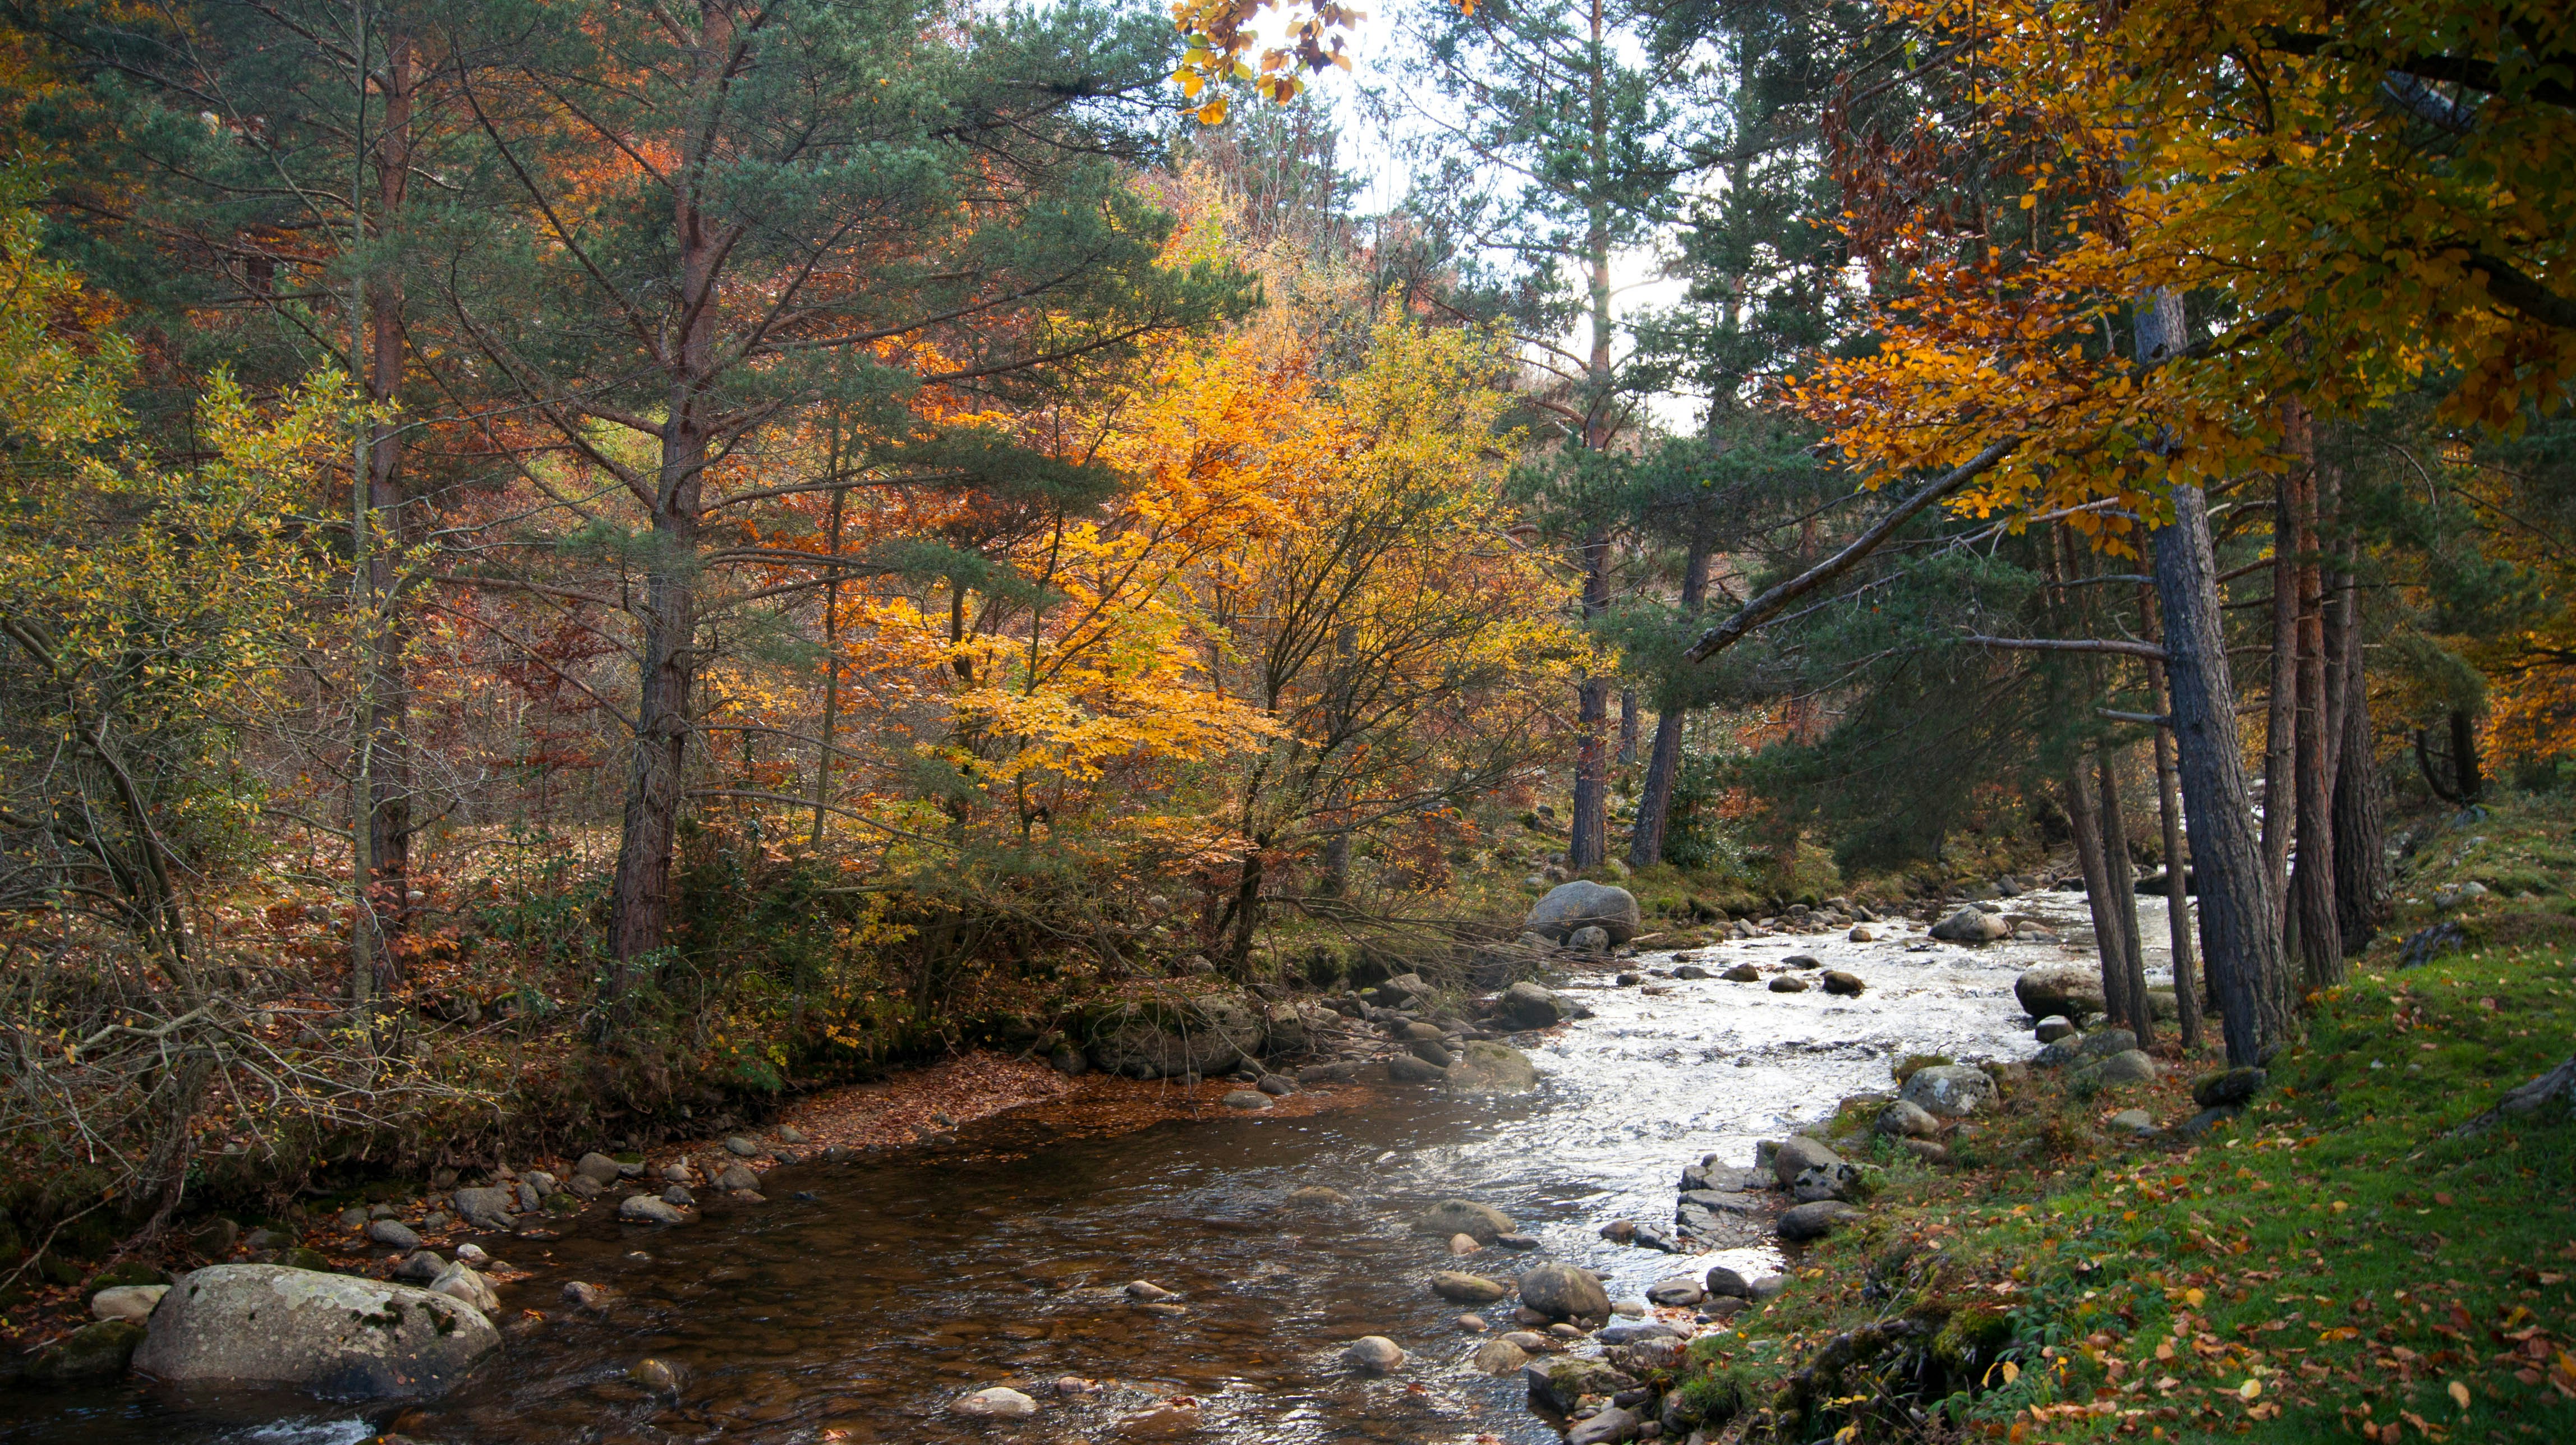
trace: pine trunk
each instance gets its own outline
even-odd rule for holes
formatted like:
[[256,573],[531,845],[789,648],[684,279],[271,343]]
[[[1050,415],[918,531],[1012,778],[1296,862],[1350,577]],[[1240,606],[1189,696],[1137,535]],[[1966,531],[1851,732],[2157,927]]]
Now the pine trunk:
[[[1577,720],[1577,749],[1568,858],[1569,869],[1578,873],[1599,866],[1607,856],[1608,701],[1612,682],[1606,677],[1592,674],[1579,684]],[[1586,539],[1582,549],[1585,565],[1582,601],[1585,618],[1591,619],[1608,610],[1608,538],[1598,531]]]
[[2124,809],[2118,786],[2119,771],[2114,755],[2105,748],[2096,754],[2096,770],[2101,802],[2099,825],[2106,883],[2110,892],[2109,903],[2121,940],[2122,997],[2130,1014],[2125,1022],[2143,1046],[2151,1040],[2153,1031],[2152,1005],[2147,993],[2136,899],[2136,882],[2129,851]]
[[2230,1064],[2260,1065],[2286,1040],[2290,1020],[2283,991],[2279,931],[2266,863],[2255,828],[2241,753],[2205,499],[2197,486],[2177,485],[2173,493],[2174,520],[2152,534],[2154,572],[2165,621],[2171,710],[2200,908],[2203,954],[2219,999]]
[[[2179,786],[2173,759],[2169,719],[2155,729],[2151,742],[2157,784],[2162,850],[2165,859],[2167,919],[2177,1010],[2177,1023],[2182,1045],[2188,1051],[2199,1047],[2201,1013],[2189,895],[2189,865],[2184,844]],[[2171,704],[2162,668],[2150,667],[2149,672],[2157,713],[2168,714]],[[2149,619],[2150,635],[2161,643],[2163,633],[2153,591],[2142,586],[2141,611]]]
[[2359,956],[2376,936],[2391,894],[2384,843],[2384,789],[2376,758],[2357,609],[2347,626],[2344,641],[2346,663],[2343,672],[2342,742],[2338,750],[2334,805],[2336,839],[2336,898],[2340,937],[2347,957]]
[[2064,784],[2065,803],[2080,874],[2083,878],[2101,969],[2107,1016],[2112,1023],[2126,1025],[2132,1005],[2125,995],[2128,973],[2122,957],[2123,936],[2112,898],[2112,888],[2097,802],[2082,752],[2071,758]]
[[[2286,907],[2288,896],[2288,862],[2295,819],[2294,792],[2297,594],[2294,530],[2294,483],[2286,476],[2275,485],[2271,623],[2263,781],[2261,848],[2271,898],[2277,911]],[[2277,915],[2271,924],[2276,934],[2283,932],[2287,919]]]
[[2341,983],[2344,971],[2334,892],[2334,842],[2329,764],[2324,576],[2320,562],[2319,489],[2309,428],[2302,413],[2290,439],[2305,463],[2292,472],[2294,544],[2296,548],[2297,614],[2296,863],[2292,889],[2302,967],[2303,994]]
[[[1659,711],[1632,832],[1629,864],[1639,870],[1662,861],[1670,809],[1681,757],[1684,714],[1680,708],[1668,705]],[[1685,560],[1680,600],[1684,618],[1696,618],[1705,602],[1710,556],[1705,542],[1694,533]]]

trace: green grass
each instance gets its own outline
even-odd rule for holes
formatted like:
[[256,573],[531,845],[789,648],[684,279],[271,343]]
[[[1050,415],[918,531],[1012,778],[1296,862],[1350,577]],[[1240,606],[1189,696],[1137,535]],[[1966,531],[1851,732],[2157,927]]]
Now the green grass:
[[[2188,1078],[2212,1060],[2171,1061],[2161,1082],[2075,1099],[2046,1074],[2007,1086],[1995,1115],[1942,1171],[1854,1145],[1887,1170],[1869,1219],[1810,1253],[1787,1296],[1695,1346],[1700,1396],[1749,1400],[1744,1439],[1867,1441],[1960,1436],[2042,1442],[2120,1439],[2306,1441],[2576,1441],[2576,1128],[2561,1105],[2464,1139],[2452,1133],[2516,1086],[2576,1053],[2576,955],[2563,947],[2485,946],[2396,972],[2394,933],[2349,985],[2318,1001],[2304,1035],[2245,1118],[2194,1143],[2116,1140],[2099,1122],[2118,1109],[2142,1106],[2167,1125],[2189,1116]],[[2416,876],[2402,890],[2425,897],[2445,876]]]

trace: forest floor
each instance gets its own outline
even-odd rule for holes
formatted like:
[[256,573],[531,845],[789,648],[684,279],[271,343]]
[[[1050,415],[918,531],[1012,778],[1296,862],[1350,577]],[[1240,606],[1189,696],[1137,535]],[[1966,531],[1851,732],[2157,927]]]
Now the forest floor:
[[[1874,1142],[1851,1150],[1886,1169],[1865,1221],[1812,1249],[1792,1267],[1799,1287],[1694,1346],[1697,1397],[1759,1412],[1804,1412],[1809,1436],[1874,1440],[1910,1409],[1948,1418],[1969,1437],[2046,1442],[2106,1439],[2576,1441],[2576,1122],[2565,1099],[2467,1131],[2506,1094],[2576,1056],[2576,810],[2562,800],[2515,800],[2424,828],[2399,882],[2398,918],[2341,985],[2313,996],[2302,1034],[2243,1117],[2193,1137],[2172,1127],[2193,1113],[2192,1076],[2220,1066],[2206,1051],[2187,1060],[2168,1035],[2160,1080],[2088,1094],[2044,1070],[2005,1089],[2000,1109],[1938,1171]],[[2446,951],[2410,967],[2406,942],[2443,922]],[[2121,1110],[2144,1109],[2165,1129],[2142,1139],[2108,1122]]]

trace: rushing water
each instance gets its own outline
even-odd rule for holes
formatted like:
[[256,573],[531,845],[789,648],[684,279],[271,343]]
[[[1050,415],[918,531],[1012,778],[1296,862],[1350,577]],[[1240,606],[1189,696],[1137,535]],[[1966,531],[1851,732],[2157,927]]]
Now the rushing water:
[[[1596,1010],[1535,1053],[1544,1087],[1527,1099],[1470,1102],[1393,1088],[1366,1106],[1300,1118],[1200,1116],[1108,1138],[1065,1138],[1038,1111],[968,1126],[952,1147],[774,1172],[766,1206],[710,1201],[696,1226],[667,1231],[594,1218],[558,1241],[486,1240],[531,1278],[503,1288],[504,1314],[541,1310],[454,1396],[400,1418],[404,1433],[440,1445],[554,1445],[558,1442],[1073,1441],[1418,1442],[1489,1436],[1537,1445],[1557,1437],[1522,1406],[1517,1378],[1485,1379],[1461,1367],[1475,1343],[1423,1280],[1451,1263],[1442,1244],[1405,1227],[1422,1204],[1457,1195],[1500,1206],[1544,1242],[1541,1253],[1600,1271],[1619,1300],[1670,1274],[1778,1263],[1763,1249],[1682,1258],[1602,1242],[1599,1226],[1620,1217],[1669,1222],[1679,1170],[1709,1152],[1746,1164],[1756,1141],[1818,1118],[1844,1093],[1888,1086],[1887,1062],[1912,1051],[2018,1058],[2033,1048],[2009,988],[2019,969],[2081,955],[2051,943],[1929,948],[1912,925],[1892,940],[1852,945],[1838,934],[1774,937],[1702,950],[1711,968],[1808,952],[1869,982],[1857,1000],[1711,980],[1654,982],[1658,996],[1585,971],[1568,989]],[[0,1437],[13,1445],[346,1445],[388,1425],[397,1413],[273,1397],[202,1397],[136,1384],[74,1394],[0,1396]],[[1020,1386],[1042,1401],[1034,1420],[988,1424],[947,1412],[960,1394],[992,1383]],[[1365,1380],[1339,1365],[1343,1344],[1370,1332],[1392,1336],[1413,1358],[1393,1377]],[[2043,893],[2006,906],[2084,939],[2082,895]],[[627,1369],[648,1356],[680,1367],[686,1384],[675,1403],[629,1382]],[[556,1294],[570,1278],[607,1286],[619,1301],[603,1319],[564,1307]],[[1281,1197],[1303,1185],[1331,1185],[1355,1198],[1349,1210],[1296,1212]],[[1184,1309],[1158,1314],[1126,1300],[1121,1286],[1140,1277],[1181,1293]],[[1532,1258],[1495,1250],[1457,1263],[1504,1274]],[[1099,1392],[1061,1399],[1048,1386],[1065,1374],[1099,1380]]]

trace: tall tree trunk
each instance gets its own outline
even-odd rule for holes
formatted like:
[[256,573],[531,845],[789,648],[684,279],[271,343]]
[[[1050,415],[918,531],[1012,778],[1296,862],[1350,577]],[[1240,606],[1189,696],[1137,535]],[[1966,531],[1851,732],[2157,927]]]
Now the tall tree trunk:
[[[716,352],[722,225],[703,208],[703,167],[685,155],[674,200],[673,237],[683,327],[670,344],[667,390],[651,520],[656,543],[647,569],[643,651],[634,749],[610,900],[609,945],[613,957],[626,964],[662,946],[668,929],[670,873],[682,800],[695,670],[699,531],[704,472],[711,459],[718,399],[712,393],[720,364]],[[702,0],[698,81],[710,94],[720,84],[731,46],[732,14],[714,0]],[[623,993],[630,971],[612,972],[609,993]]]
[[819,730],[809,851],[821,851],[833,762],[840,687],[841,660],[837,648],[838,585],[841,577],[838,560],[845,510],[845,491],[837,485],[840,469],[840,434],[838,417],[834,419],[829,436],[828,465],[836,484],[829,500],[826,545],[826,569],[822,615],[826,669],[825,692]]
[[2166,627],[2167,671],[2191,854],[2198,885],[2203,953],[2219,998],[2230,1064],[2261,1064],[2286,1040],[2290,1019],[2283,991],[2279,928],[2243,768],[2205,498],[2198,487],[2178,484],[2173,491],[2174,520],[2152,533],[2154,572]]
[[[2186,1052],[2199,1047],[2201,1010],[2195,963],[2188,880],[2189,870],[2184,843],[2178,781],[2173,761],[2169,719],[2154,730],[2151,744],[2157,783],[2162,849],[2165,858],[2167,921],[2177,1007],[2177,1026]],[[2149,622],[2150,636],[2161,643],[2163,632],[2153,591],[2142,585],[2141,610]],[[2149,667],[2155,708],[2160,715],[2170,713],[2169,692],[2161,668]]]
[[2082,751],[2070,758],[2064,783],[2065,803],[2099,956],[2107,1016],[2112,1023],[2129,1026],[2133,1007],[2126,995],[2128,973],[2123,954],[2125,939],[2116,909],[2098,803]]
[[2120,936],[2121,995],[2129,1013],[2126,1023],[2142,1045],[2153,1039],[2152,1005],[2147,993],[2136,899],[2136,882],[2129,851],[2124,808],[2119,791],[2119,770],[2115,756],[2107,747],[2096,753],[2096,772],[2101,802],[2099,822],[2106,882],[2110,891],[2109,905]]
[[2329,761],[2324,575],[2320,561],[2319,488],[2311,425],[2300,408],[2288,440],[2300,460],[2291,473],[2297,588],[2296,870],[2291,883],[2305,992],[2340,984],[2345,972],[2334,895],[2334,852]]
[[[2286,475],[2275,482],[2271,623],[2264,762],[2261,847],[2271,897],[2277,910],[2286,908],[2288,894],[2288,862],[2295,823],[2296,656],[2297,594],[2294,529],[2295,482]],[[2283,933],[2287,919],[2276,916],[2271,924],[2276,933]]]
[[[1569,868],[1577,873],[1599,866],[1606,858],[1608,745],[1607,718],[1610,679],[1590,674],[1579,684],[1577,722],[1577,751],[1568,857]],[[1607,535],[1596,531],[1583,544],[1584,565],[1583,610],[1588,620],[1607,610]]]
[[1641,730],[1641,721],[1638,691],[1632,686],[1622,688],[1619,698],[1619,719],[1617,763],[1623,767],[1636,764]]
[[2453,770],[2453,782],[2459,803],[2464,806],[2474,805],[2482,799],[2484,782],[2478,748],[2475,716],[2469,709],[2453,708],[2448,718]]
[[2359,956],[2378,933],[2390,894],[2384,843],[2384,789],[2376,758],[2357,605],[2347,621],[2344,639],[2346,661],[2342,678],[2345,700],[2341,711],[2343,734],[2335,780],[2336,896],[2340,938],[2347,957]]
[[[1660,709],[1639,799],[1629,858],[1630,867],[1641,869],[1661,861],[1681,752],[1685,711],[1669,703]],[[1704,606],[1709,569],[1709,547],[1695,526],[1685,559],[1680,602],[1684,618],[1695,618]]]

